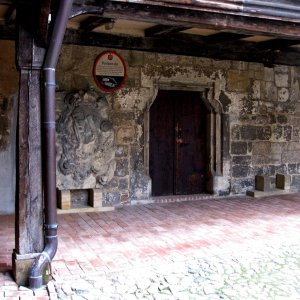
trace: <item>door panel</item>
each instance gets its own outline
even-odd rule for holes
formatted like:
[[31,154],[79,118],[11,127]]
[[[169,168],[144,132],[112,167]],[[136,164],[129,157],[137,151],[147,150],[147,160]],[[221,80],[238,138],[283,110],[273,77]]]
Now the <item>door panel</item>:
[[206,178],[206,119],[206,109],[202,100],[198,92],[172,91],[159,91],[158,95],[150,110],[150,175],[152,179],[152,194],[156,196],[160,195],[181,194],[192,194],[205,192]]
[[193,194],[205,192],[205,176],[206,172],[205,168],[206,154],[206,111],[203,103],[200,98],[198,93],[187,92],[182,92],[181,98],[176,103],[176,109],[175,113],[176,127],[180,130],[175,132],[181,137],[177,138],[175,150],[177,160],[175,164],[176,168],[175,183],[175,194]]
[[174,108],[171,97],[164,91],[160,91],[159,96],[154,102],[151,107],[150,112],[150,157],[149,166],[150,176],[152,179],[152,195],[158,196],[161,195],[173,195],[174,177],[174,130],[173,126],[174,122]]

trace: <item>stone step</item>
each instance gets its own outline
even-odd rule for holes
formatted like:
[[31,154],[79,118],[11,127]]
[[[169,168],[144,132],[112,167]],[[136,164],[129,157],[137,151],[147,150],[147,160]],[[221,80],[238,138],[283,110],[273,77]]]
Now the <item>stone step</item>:
[[64,214],[75,213],[92,212],[104,212],[113,211],[114,209],[114,207],[82,207],[78,208],[62,209],[60,209],[58,207],[57,212],[59,214]]
[[278,189],[271,189],[273,190],[265,191],[261,191],[257,190],[251,191],[247,191],[246,195],[256,198],[258,198],[272,196],[288,194],[292,194],[298,192],[295,190],[291,190],[293,189],[288,190]]

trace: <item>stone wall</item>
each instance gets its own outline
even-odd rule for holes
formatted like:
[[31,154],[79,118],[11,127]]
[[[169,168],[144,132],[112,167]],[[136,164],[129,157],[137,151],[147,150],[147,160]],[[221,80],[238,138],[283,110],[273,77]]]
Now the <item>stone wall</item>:
[[[219,105],[221,112],[220,138],[215,144],[221,143],[219,171],[212,174],[214,185],[211,190],[218,194],[242,194],[254,187],[254,175],[263,174],[275,177],[276,172],[285,173],[292,175],[292,185],[297,188],[300,182],[300,97],[299,87],[300,69],[295,67],[276,66],[272,68],[265,67],[261,64],[244,62],[222,61],[200,58],[139,52],[133,51],[115,50],[125,58],[127,69],[127,79],[123,88],[112,94],[105,94],[109,104],[109,117],[115,131],[116,161],[116,169],[109,187],[102,191],[106,204],[116,205],[134,200],[150,199],[151,193],[151,180],[149,176],[149,120],[149,109],[156,96],[158,89],[162,88],[205,91],[210,106]],[[99,53],[108,49],[78,46],[64,46],[59,62],[57,74],[58,90],[66,92],[91,89],[100,92],[93,79],[92,70],[94,61]]]
[[18,87],[18,73],[15,67],[15,55],[14,42],[0,40],[0,79],[0,150],[0,214],[14,213],[15,207],[15,157],[16,135],[17,99]]
[[[87,187],[101,188],[104,205],[118,205],[134,201],[149,199],[151,195],[151,179],[149,175],[149,110],[159,89],[177,89],[199,91],[206,97],[207,106],[211,108],[211,126],[215,127],[213,138],[209,141],[212,145],[214,160],[219,154],[218,165],[212,169],[210,191],[219,194],[241,194],[254,187],[254,176],[258,174],[270,175],[273,179],[276,173],[285,173],[291,175],[293,187],[298,188],[300,181],[300,98],[299,84],[300,71],[298,67],[276,66],[272,68],[265,67],[261,64],[244,62],[222,61],[200,58],[131,51],[115,50],[125,58],[127,69],[127,79],[123,88],[112,94],[106,93],[108,108],[107,121],[112,124],[114,157],[115,168],[111,177],[105,186],[96,184]],[[18,83],[18,73],[15,67],[15,51],[13,42],[0,41],[1,52],[0,57],[0,113],[1,117],[0,132],[0,192],[1,196],[0,213],[14,213],[15,178],[15,138]],[[108,49],[90,47],[65,45],[60,57],[57,72],[58,109],[57,118],[61,115],[63,108],[60,104],[65,93],[93,90],[100,95],[101,93],[94,81],[92,71],[94,61],[99,53]],[[74,186],[60,174],[58,180],[58,189],[85,190],[85,185]],[[85,198],[86,193],[78,191],[78,196]],[[58,161],[62,145],[58,144]]]

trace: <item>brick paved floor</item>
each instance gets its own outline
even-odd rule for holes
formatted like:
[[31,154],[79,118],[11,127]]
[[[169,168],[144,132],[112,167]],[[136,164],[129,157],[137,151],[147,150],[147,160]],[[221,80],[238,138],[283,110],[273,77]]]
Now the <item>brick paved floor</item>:
[[[99,272],[104,272],[139,266],[148,266],[155,263],[166,263],[186,258],[199,253],[203,256],[238,251],[243,249],[263,247],[267,243],[275,243],[291,240],[297,236],[300,229],[300,193],[291,195],[275,196],[258,199],[247,197],[237,197],[142,205],[119,208],[111,212],[101,212],[70,214],[59,215],[59,250],[52,265],[54,276],[64,277],[77,276]],[[9,216],[0,216],[1,229],[0,234],[0,270],[4,271],[11,268],[11,255],[14,245],[13,238],[14,234],[13,217]],[[0,277],[0,287],[3,282]]]

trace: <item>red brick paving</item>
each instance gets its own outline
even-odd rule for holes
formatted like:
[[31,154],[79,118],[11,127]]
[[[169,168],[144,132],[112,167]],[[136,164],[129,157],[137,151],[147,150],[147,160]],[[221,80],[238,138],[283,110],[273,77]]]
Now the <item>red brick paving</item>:
[[[237,251],[242,248],[252,247],[256,248],[265,243],[275,243],[286,240],[292,240],[297,237],[300,229],[300,194],[277,196],[258,199],[247,197],[237,197],[168,203],[142,205],[119,208],[111,212],[100,212],[58,215],[59,231],[59,248],[52,265],[54,273],[58,276],[82,275],[95,272],[115,270],[157,263],[165,263],[195,255],[202,256],[224,252]],[[0,216],[1,231],[0,236],[0,270],[4,271],[11,268],[11,255],[14,244],[13,216]],[[0,276],[0,296],[6,282]]]

